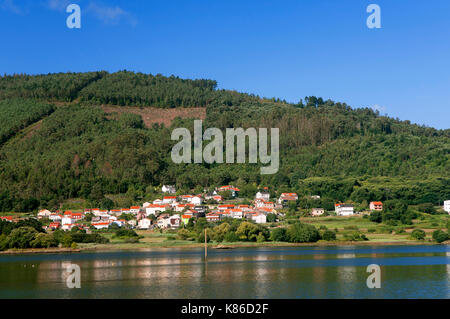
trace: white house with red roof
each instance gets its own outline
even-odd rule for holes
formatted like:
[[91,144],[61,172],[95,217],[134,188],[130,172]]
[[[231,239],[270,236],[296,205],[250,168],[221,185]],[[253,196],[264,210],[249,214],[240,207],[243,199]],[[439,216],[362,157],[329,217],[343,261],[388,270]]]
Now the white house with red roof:
[[156,213],[162,212],[166,211],[166,205],[162,205],[152,204],[150,206],[146,207],[146,214],[147,216],[152,215],[156,215]]
[[369,209],[372,211],[382,211],[383,209],[383,203],[380,201],[372,201],[371,203],[370,201]]
[[162,204],[170,204],[176,202],[177,199],[176,196],[164,196],[162,202]]
[[90,224],[97,229],[104,229],[108,228],[111,223],[109,221],[105,222],[101,221],[103,222],[94,222]]
[[279,198],[278,201],[279,204],[285,204],[289,202],[296,202],[298,199],[298,195],[295,193],[282,193]]

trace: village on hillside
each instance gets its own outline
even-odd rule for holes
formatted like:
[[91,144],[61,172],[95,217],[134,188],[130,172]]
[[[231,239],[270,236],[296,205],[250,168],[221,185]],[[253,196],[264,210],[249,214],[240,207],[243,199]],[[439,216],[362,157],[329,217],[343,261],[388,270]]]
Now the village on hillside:
[[[218,187],[213,191],[200,194],[190,194],[176,195],[176,188],[172,185],[163,185],[161,189],[161,198],[156,200],[127,208],[105,210],[97,208],[87,208],[80,212],[70,211],[51,211],[46,209],[40,210],[37,214],[36,218],[44,222],[44,229],[69,231],[74,228],[83,229],[87,231],[106,229],[113,227],[144,230],[159,229],[176,229],[182,226],[186,226],[189,222],[194,223],[200,218],[205,218],[209,222],[218,222],[226,218],[245,220],[258,224],[264,224],[277,221],[287,207],[297,207],[298,194],[294,193],[283,193],[277,198],[272,198],[267,186],[257,192],[251,204],[233,203],[233,199],[238,198],[240,190],[232,185]],[[309,209],[309,216],[316,217],[327,215],[346,216],[369,214],[373,212],[381,212],[384,204],[380,201],[372,201],[369,206],[369,211],[357,212],[353,203],[335,203],[335,211],[327,211],[320,207]],[[20,218],[12,216],[0,216],[0,220],[4,220],[16,223]],[[450,200],[446,200],[442,209],[450,214]],[[225,201],[222,195],[226,191],[230,196],[230,200]],[[320,199],[320,195],[311,195],[310,199]]]

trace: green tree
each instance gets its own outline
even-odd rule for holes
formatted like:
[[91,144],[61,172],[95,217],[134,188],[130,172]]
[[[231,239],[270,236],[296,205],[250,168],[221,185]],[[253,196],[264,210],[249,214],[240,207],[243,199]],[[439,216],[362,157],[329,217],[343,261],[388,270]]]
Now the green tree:
[[425,230],[424,232],[422,229],[414,229],[411,234],[411,237],[417,240],[424,240],[426,236]]

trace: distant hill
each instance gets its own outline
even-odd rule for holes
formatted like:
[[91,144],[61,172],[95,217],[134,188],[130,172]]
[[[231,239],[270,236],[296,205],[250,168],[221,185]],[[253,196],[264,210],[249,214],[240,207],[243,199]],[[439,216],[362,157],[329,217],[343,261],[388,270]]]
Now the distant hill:
[[[450,197],[450,130],[438,130],[383,116],[369,108],[353,109],[346,104],[309,96],[295,105],[278,99],[268,99],[228,90],[218,90],[214,80],[190,80],[124,71],[110,74],[103,72],[65,73],[33,76],[17,75],[0,77],[0,211],[25,211],[43,207],[57,207],[59,202],[69,198],[84,198],[99,206],[114,206],[105,194],[122,194],[131,202],[151,197],[156,187],[164,183],[174,183],[183,191],[231,183],[241,188],[241,195],[252,197],[259,186],[268,186],[273,192],[294,191],[302,195],[317,194],[329,202],[351,200],[359,202],[397,198],[413,203],[431,202],[435,204]],[[174,164],[170,158],[170,150],[174,142],[170,140],[170,133],[174,127],[193,127],[192,118],[200,118],[199,108],[207,109],[204,127],[269,127],[280,127],[280,171],[273,175],[259,175],[259,164]],[[168,121],[152,119],[152,108],[181,108],[192,108],[193,112],[179,112],[183,117]],[[112,116],[115,106],[119,112]],[[154,112],[156,117],[166,114]],[[167,126],[154,123],[165,122]]]

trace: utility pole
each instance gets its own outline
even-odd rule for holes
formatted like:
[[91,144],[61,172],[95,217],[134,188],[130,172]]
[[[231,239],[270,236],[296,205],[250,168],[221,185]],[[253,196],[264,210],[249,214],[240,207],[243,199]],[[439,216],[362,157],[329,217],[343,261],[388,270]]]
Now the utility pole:
[[205,227],[204,231],[205,239],[205,260],[207,257],[207,232]]

